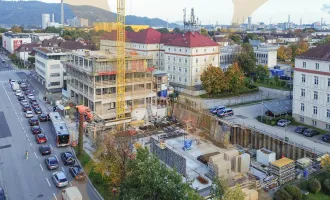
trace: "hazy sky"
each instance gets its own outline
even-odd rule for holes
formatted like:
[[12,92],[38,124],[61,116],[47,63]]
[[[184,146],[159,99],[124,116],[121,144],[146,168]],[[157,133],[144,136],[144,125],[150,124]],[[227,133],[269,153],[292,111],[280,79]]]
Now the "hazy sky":
[[[217,20],[221,24],[230,24],[233,13],[233,5],[232,0],[126,0],[126,11],[128,15],[130,14],[144,17],[155,18],[157,17],[166,20],[168,18],[169,22],[182,21],[183,15],[183,8],[186,7],[189,14],[192,7],[193,7],[197,16],[202,22],[202,24],[206,24],[210,23],[215,24]],[[310,23],[321,20],[322,16],[327,23],[330,23],[330,14],[321,10],[324,4],[330,4],[329,0],[269,0],[252,14],[252,20],[254,23],[262,21],[266,23],[273,22],[282,22],[288,20],[288,15],[291,14],[291,21],[298,23],[300,22],[301,17],[304,23]],[[108,1],[111,11],[115,11],[116,5],[116,0],[110,0]],[[42,0],[46,2],[59,2],[59,0]],[[244,0],[248,3],[250,0]]]

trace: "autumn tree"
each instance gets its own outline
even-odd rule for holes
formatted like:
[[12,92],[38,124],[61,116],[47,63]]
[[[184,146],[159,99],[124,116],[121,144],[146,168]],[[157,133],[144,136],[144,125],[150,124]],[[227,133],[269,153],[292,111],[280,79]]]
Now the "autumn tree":
[[22,27],[21,27],[14,25],[10,30],[15,33],[21,33],[22,31]]
[[237,63],[235,62],[234,64],[229,67],[225,73],[225,77],[227,78],[228,86],[229,90],[233,92],[235,92],[244,85],[244,75],[241,70]]
[[282,60],[288,60],[288,57],[286,53],[286,47],[282,45],[278,48],[277,53],[277,57]]
[[212,94],[210,95],[215,94],[228,89],[228,87],[226,79],[222,70],[220,67],[216,67],[211,65],[209,65],[207,69],[202,72],[201,78],[202,84],[207,93]]
[[322,158],[321,161],[321,165],[323,169],[325,169],[330,175],[330,158],[329,154],[325,154]]
[[216,200],[244,200],[245,196],[245,195],[240,185],[237,185],[233,187],[229,187],[227,181],[222,177],[219,178],[215,178],[211,190],[211,196]]
[[149,199],[166,200],[170,199],[191,200],[201,200],[203,199],[196,191],[191,188],[189,184],[182,182],[182,176],[175,171],[170,169],[157,158],[154,156],[149,154],[149,150],[146,148],[141,148],[137,150],[136,158],[129,161],[127,168],[128,171],[127,176],[122,184],[121,183],[120,190],[119,199],[122,200],[133,199],[140,200]]
[[169,33],[169,30],[166,28],[160,28],[155,30],[159,31],[157,32],[164,33]]
[[308,51],[309,47],[309,44],[307,42],[301,41],[297,44],[297,55],[299,55],[307,51]]
[[248,43],[243,43],[242,46],[241,50],[239,52],[235,62],[237,62],[244,74],[248,76],[252,73],[250,72],[254,72],[256,67],[256,60],[257,60],[252,46]]

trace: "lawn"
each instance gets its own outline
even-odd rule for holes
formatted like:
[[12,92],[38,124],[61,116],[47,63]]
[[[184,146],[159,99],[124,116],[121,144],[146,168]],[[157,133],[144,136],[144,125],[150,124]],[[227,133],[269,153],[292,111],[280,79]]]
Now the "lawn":
[[329,200],[330,198],[330,197],[321,191],[319,193],[313,194],[312,193],[308,194],[309,199],[312,200]]
[[[258,80],[253,83],[253,85],[255,85],[261,87],[269,88],[274,89],[288,91],[291,89],[285,80],[280,80],[280,78],[276,84],[276,82],[274,78],[270,78],[263,81]],[[252,79],[248,77],[247,76],[246,81],[251,83]]]

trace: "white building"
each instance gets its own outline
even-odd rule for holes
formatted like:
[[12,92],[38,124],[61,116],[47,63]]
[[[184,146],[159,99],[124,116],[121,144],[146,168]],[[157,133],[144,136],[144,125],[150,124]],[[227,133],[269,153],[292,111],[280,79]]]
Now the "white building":
[[262,149],[257,150],[257,154],[256,156],[257,162],[258,162],[267,166],[269,166],[269,164],[275,161],[276,161],[276,153],[264,148],[260,148]]
[[35,58],[35,68],[38,75],[38,81],[42,83],[48,91],[55,92],[62,92],[62,87],[66,88],[66,73],[62,63],[61,62],[67,59],[68,50],[53,47],[51,48],[39,47],[34,49],[36,50]]
[[19,33],[5,32],[7,33],[2,33],[2,47],[8,51],[10,53],[14,53],[14,51],[20,47],[23,44],[31,43],[31,41],[30,34],[24,33]]
[[69,26],[76,27],[87,27],[88,25],[88,19],[80,18],[76,17],[72,19],[67,19],[67,23]]
[[321,129],[330,130],[330,43],[313,48],[306,52],[296,57],[295,62],[293,89],[293,116],[295,120]]
[[46,39],[50,39],[54,37],[59,37],[59,34],[57,33],[31,33],[30,36],[33,44],[33,42],[38,42],[40,41],[41,42]]
[[[154,66],[170,74],[170,83],[176,90],[193,95],[198,95],[203,93],[201,85],[200,76],[204,69],[210,64],[215,66],[219,66],[219,45],[211,39],[196,32],[195,33],[189,32],[185,34],[163,34],[151,28],[149,28],[140,32],[126,32],[126,50],[129,52],[136,52],[140,55],[152,57]],[[116,32],[112,32],[102,38],[101,37],[100,46],[101,51],[110,52],[116,52]]]
[[42,14],[42,29],[46,29],[48,25],[48,24],[51,20],[50,19],[50,14]]

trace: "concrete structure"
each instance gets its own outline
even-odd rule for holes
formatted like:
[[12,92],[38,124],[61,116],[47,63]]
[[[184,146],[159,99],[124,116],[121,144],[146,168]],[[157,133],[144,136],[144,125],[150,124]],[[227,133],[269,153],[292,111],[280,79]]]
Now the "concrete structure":
[[270,163],[275,161],[276,159],[276,153],[264,148],[260,148],[262,149],[257,150],[257,157],[256,155],[257,162],[258,162],[267,166],[269,166]]
[[281,185],[287,182],[295,179],[295,165],[294,161],[285,157],[271,163],[270,168],[271,173],[278,178],[278,181],[280,185]]
[[51,22],[50,15],[51,14],[42,14],[42,27],[41,25],[42,29],[46,29],[48,27],[48,23]]
[[36,53],[35,58],[35,68],[38,75],[38,81],[42,83],[48,91],[55,92],[61,92],[62,88],[66,88],[66,78],[67,80],[65,69],[61,62],[67,59],[68,50],[59,48],[52,47],[50,48],[40,47],[35,49]]
[[67,19],[67,23],[69,26],[76,27],[88,27],[88,19],[80,18],[76,17],[72,19]]
[[23,33],[19,33],[5,32],[7,33],[2,33],[2,47],[8,51],[10,53],[14,53],[15,50],[19,48],[22,44],[29,43],[31,43],[31,39],[29,34]]
[[238,150],[234,149],[230,150],[229,150],[224,153],[224,159],[230,161],[231,163],[231,169],[235,171],[236,161],[235,163],[236,159],[236,158],[239,154]]
[[244,153],[244,154],[236,156],[235,161],[235,167],[234,171],[240,173],[246,173],[250,171],[250,154]]
[[61,0],[61,24],[64,25],[64,5],[63,0]]
[[67,62],[65,64],[69,78],[68,79],[68,90],[69,98],[76,103],[88,106],[94,113],[96,115],[107,122],[105,126],[110,126],[122,123],[129,123],[133,121],[143,121],[147,115],[147,106],[155,106],[156,100],[156,93],[153,89],[152,84],[152,61],[151,57],[136,55],[127,55],[126,61],[128,66],[126,70],[126,107],[125,105],[126,118],[122,121],[117,121],[116,118],[116,62],[116,57],[115,55],[97,51],[87,51],[83,52],[74,52],[68,56]]
[[[94,30],[97,31],[103,30],[109,32],[116,31],[117,29],[117,23],[113,22],[94,22]],[[126,25],[126,27],[129,26],[136,32],[138,32],[142,30],[147,29],[151,26],[148,25]]]
[[221,153],[220,154],[210,157],[208,164],[209,170],[209,175],[212,177],[223,177],[226,179],[230,178],[231,176],[232,167],[231,162],[230,160],[225,160],[224,155],[225,154]]
[[295,63],[293,87],[293,116],[295,120],[324,130],[330,130],[330,53],[330,43],[316,47],[296,57]]
[[[202,89],[200,78],[201,73],[206,69],[208,65],[219,66],[219,45],[210,39],[196,32],[188,32],[184,34],[162,34],[151,28],[149,28],[138,33],[126,32],[126,50],[129,52],[136,52],[142,55],[152,56],[155,67],[169,74],[170,74],[170,85],[174,87],[177,91],[192,95],[199,95],[206,92]],[[111,33],[102,38],[100,47],[101,51],[110,52],[115,52],[116,48],[116,32],[111,32]]]
[[244,200],[258,200],[258,191],[257,191],[253,189],[242,188],[242,191],[245,195]]

